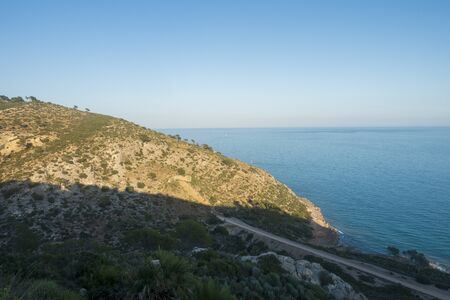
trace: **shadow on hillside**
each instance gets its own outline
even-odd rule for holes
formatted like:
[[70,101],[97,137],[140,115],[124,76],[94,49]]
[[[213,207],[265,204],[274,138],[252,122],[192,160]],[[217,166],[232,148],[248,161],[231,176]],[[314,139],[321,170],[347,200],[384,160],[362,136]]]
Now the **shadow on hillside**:
[[19,224],[24,224],[34,232],[38,233],[41,239],[49,241],[60,241],[71,239],[92,238],[108,244],[115,244],[120,240],[122,233],[128,230],[147,227],[163,230],[173,227],[180,219],[191,218],[206,220],[216,213],[235,217],[252,225],[294,240],[309,240],[312,236],[311,225],[309,221],[291,216],[277,209],[247,208],[238,205],[234,207],[210,206],[161,194],[149,194],[141,192],[131,192],[97,186],[77,184],[65,187],[44,183],[36,183],[28,181],[11,181],[0,184],[0,245],[7,246]]

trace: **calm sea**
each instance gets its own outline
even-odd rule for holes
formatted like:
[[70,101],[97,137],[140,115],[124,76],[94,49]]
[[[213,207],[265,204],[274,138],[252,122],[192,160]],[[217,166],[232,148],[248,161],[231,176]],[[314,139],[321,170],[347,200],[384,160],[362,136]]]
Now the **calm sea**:
[[321,208],[327,220],[343,233],[343,242],[367,251],[384,252],[387,245],[394,245],[402,250],[415,249],[444,264],[450,265],[450,128],[322,128],[318,129],[292,128],[270,129],[170,129],[160,131],[170,134],[179,134],[184,138],[193,139],[200,143],[205,143],[222,153],[265,169],[297,193],[308,198]]

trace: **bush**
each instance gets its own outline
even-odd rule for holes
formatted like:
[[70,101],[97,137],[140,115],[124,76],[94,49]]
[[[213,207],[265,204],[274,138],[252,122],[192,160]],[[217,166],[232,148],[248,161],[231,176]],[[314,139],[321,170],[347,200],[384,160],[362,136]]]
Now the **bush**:
[[13,187],[8,189],[2,190],[2,194],[6,200],[7,199],[11,197],[11,196],[19,192],[20,190],[21,189],[17,187]]
[[319,279],[321,286],[326,286],[333,283],[333,280],[331,274],[326,271],[321,271],[319,274]]
[[176,232],[177,236],[182,242],[186,247],[194,247],[192,246],[204,247],[211,246],[212,240],[205,226],[194,220],[185,220],[180,222],[176,226]]
[[423,253],[421,253],[415,250],[406,250],[408,251],[403,251],[404,254],[409,257],[410,260],[419,268],[424,268],[429,266],[429,262],[428,260]]
[[14,240],[13,241],[15,248],[16,251],[21,252],[31,252],[37,249],[38,246],[40,241],[39,236],[30,229],[27,225],[23,224],[18,224],[15,231],[16,235]]
[[264,272],[269,273],[281,273],[285,272],[283,268],[282,269],[281,264],[280,262],[275,255],[269,254],[271,255],[265,255],[259,258],[258,261],[258,265]]
[[122,271],[120,267],[113,265],[102,265],[101,267],[97,269],[91,277],[91,283],[95,286],[112,286],[120,281],[122,277]]
[[258,255],[269,250],[266,244],[262,241],[255,241],[257,242],[253,242],[247,247],[247,251],[248,251],[250,255]]
[[144,134],[140,134],[139,137],[141,141],[145,143],[151,141],[150,137],[148,135]]
[[207,282],[203,282],[197,285],[194,292],[194,295],[193,299],[198,300],[230,300],[235,299],[230,293],[230,292],[227,287],[222,287],[214,282],[213,280],[208,280]]
[[88,175],[84,173],[80,173],[79,176],[80,179],[85,179],[89,176]]
[[[193,276],[191,272],[192,267],[188,261],[169,252],[160,250],[155,253],[154,257],[148,257],[145,261],[139,268],[137,272],[132,278],[133,284],[133,289],[134,297],[128,297],[131,299],[192,299],[192,290]],[[156,258],[158,263],[153,263]]]
[[448,285],[440,283],[436,283],[435,286],[440,289],[446,290],[450,289],[450,285]]
[[211,214],[206,221],[208,225],[214,225],[223,223],[218,217],[212,214]]
[[149,228],[145,228],[143,229],[137,229],[129,231],[125,234],[124,241],[129,244],[136,247],[142,247],[146,249],[155,250],[159,248],[169,250],[167,249],[172,249],[175,245],[175,240],[171,237],[167,235],[162,234],[156,230]]
[[225,157],[225,158],[222,159],[222,163],[227,166],[231,166],[234,165],[234,161],[230,158]]
[[138,182],[137,185],[137,187],[141,189],[145,187],[145,184],[142,182]]
[[134,187],[130,186],[127,186],[125,189],[125,191],[129,193],[133,193],[134,191]]
[[98,205],[103,208],[105,208],[111,205],[112,202],[111,201],[108,196],[104,196],[100,198],[99,201]]
[[418,283],[419,281],[419,283],[428,285],[431,284],[431,280],[426,276],[420,273],[418,274],[417,274],[416,278],[415,278]]
[[81,299],[77,294],[71,291],[61,287],[52,281],[46,280],[40,280],[34,282],[28,290],[24,298],[31,300],[70,300]]
[[229,235],[229,233],[227,229],[223,226],[216,226],[216,227],[213,232],[216,234],[225,235]]
[[390,254],[394,256],[398,256],[400,254],[400,250],[397,248],[393,246],[388,246],[387,249]]
[[180,175],[184,176],[186,173],[184,169],[182,168],[178,168],[177,170],[177,174]]
[[44,199],[44,195],[34,192],[31,195],[32,198],[37,201],[40,201]]

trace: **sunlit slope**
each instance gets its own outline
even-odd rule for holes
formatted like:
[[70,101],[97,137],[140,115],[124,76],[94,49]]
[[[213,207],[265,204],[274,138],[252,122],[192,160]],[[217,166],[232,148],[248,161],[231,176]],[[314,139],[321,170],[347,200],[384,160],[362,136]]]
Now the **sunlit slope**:
[[290,190],[266,172],[237,160],[228,158],[206,146],[186,142],[177,137],[171,137],[120,119],[98,114],[81,111],[47,103],[33,102],[0,110],[0,181],[27,181],[52,184],[63,187],[79,183],[83,185],[91,185],[124,191],[151,194],[161,194],[186,200],[245,218],[251,223],[284,233],[290,237],[303,238],[311,237],[311,213],[316,223],[326,226],[319,211],[306,200],[298,197]]

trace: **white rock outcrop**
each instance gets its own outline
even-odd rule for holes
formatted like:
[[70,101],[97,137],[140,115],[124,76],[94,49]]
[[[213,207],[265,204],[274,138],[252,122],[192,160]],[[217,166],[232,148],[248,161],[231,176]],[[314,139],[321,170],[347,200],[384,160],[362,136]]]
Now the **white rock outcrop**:
[[[255,263],[257,263],[260,258],[267,255],[274,255],[280,262],[282,268],[298,279],[312,284],[321,286],[332,296],[337,300],[367,300],[367,298],[362,294],[355,291],[352,286],[343,280],[338,276],[326,270],[319,264],[310,262],[306,260],[294,260],[293,258],[277,254],[273,252],[269,252],[254,256],[245,256],[241,257],[241,261],[249,261]],[[320,274],[325,271],[329,276],[331,282],[323,286],[321,285]]]

